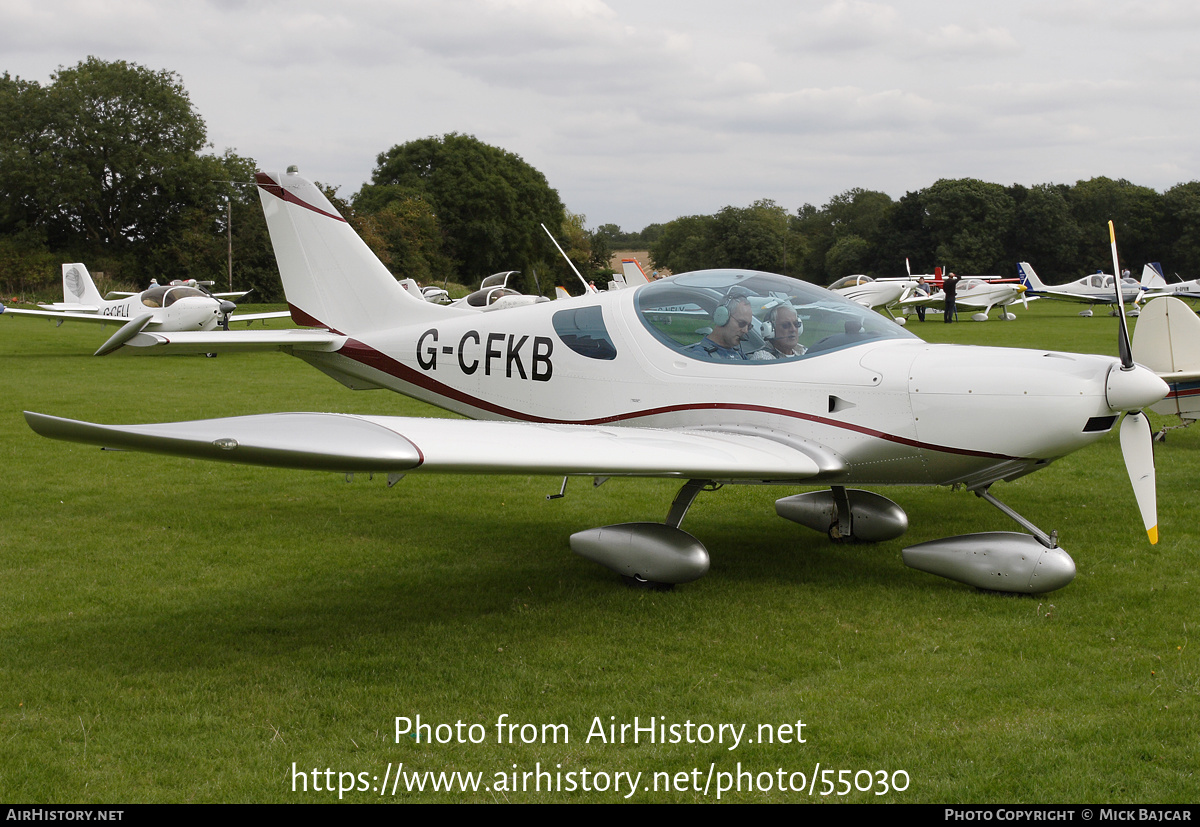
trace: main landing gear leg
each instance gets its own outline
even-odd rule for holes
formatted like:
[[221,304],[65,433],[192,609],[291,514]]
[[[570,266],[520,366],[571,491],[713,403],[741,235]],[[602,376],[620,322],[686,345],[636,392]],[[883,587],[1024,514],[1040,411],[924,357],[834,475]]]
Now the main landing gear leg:
[[1074,561],[1057,544],[1057,532],[1045,533],[1011,508],[990,494],[988,485],[973,492],[1000,510],[1024,528],[1029,534],[1013,532],[987,532],[957,536],[923,543],[904,549],[902,554],[905,564],[913,568],[987,590],[1031,594],[1037,594],[1055,590],[1070,583],[1076,572]]
[[1031,534],[1047,549],[1058,549],[1058,538],[1057,531],[1053,529],[1049,536],[1017,512],[990,494],[990,485],[983,488],[973,491],[977,496],[993,505],[1024,528]]

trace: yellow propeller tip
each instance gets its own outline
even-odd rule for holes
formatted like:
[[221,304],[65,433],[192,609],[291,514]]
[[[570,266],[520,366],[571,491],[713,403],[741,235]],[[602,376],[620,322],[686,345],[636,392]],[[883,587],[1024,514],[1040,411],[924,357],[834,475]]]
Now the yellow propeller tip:
[[1157,544],[1158,540],[1158,531],[1157,524],[1147,530],[1149,540],[1152,545]]

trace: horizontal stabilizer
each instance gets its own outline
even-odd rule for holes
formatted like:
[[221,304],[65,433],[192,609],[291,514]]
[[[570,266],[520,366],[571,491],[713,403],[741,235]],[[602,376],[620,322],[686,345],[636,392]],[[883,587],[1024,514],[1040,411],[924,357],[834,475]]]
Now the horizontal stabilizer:
[[143,332],[131,338],[121,352],[128,352],[131,347],[135,352],[162,355],[264,351],[285,349],[334,352],[346,342],[346,337],[323,330],[293,329],[277,329],[224,331]]

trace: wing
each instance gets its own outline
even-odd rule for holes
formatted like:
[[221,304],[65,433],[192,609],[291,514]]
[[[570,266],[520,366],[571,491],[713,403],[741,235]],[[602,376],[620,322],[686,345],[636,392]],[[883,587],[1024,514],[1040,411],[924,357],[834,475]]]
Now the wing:
[[291,318],[291,311],[275,311],[249,314],[236,314],[229,317],[230,324],[241,322],[248,323],[255,321],[261,321],[270,319]]
[[714,431],[375,416],[316,413],[281,413],[164,424],[108,426],[25,412],[30,427],[43,436],[110,447],[238,463],[341,472],[386,472],[495,473],[693,478],[724,480],[797,481],[843,469],[836,457],[762,436]]
[[95,307],[88,310],[68,312],[63,311],[20,309],[0,305],[0,314],[7,316],[19,316],[36,317],[50,319],[56,319],[60,321],[77,321],[106,324],[122,324],[126,319],[100,315]]

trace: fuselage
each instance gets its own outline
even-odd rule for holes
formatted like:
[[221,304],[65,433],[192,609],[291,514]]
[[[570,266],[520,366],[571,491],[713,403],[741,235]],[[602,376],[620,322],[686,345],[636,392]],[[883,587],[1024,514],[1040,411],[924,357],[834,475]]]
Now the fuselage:
[[[833,456],[837,469],[821,477],[822,481],[863,484],[979,484],[1026,473],[1097,440],[1111,429],[1117,417],[1106,396],[1106,383],[1118,360],[1109,357],[1027,350],[928,344],[867,309],[795,280],[738,271],[709,271],[675,277],[633,290],[610,292],[490,314],[447,314],[439,320],[354,336],[336,353],[296,354],[352,387],[385,387],[473,418],[716,430],[757,434]],[[759,308],[774,295],[789,295],[806,328],[801,342],[809,349],[801,358],[763,361],[696,358],[688,343],[713,325],[708,315],[734,282],[747,286]],[[741,344],[748,356],[757,344],[749,339]]]
[[95,305],[76,309],[70,302],[44,306],[48,309],[82,317],[93,317],[123,323],[148,313],[152,316],[152,329],[166,331],[187,331],[212,330],[216,328],[221,318],[221,305],[220,301],[195,288],[184,286],[160,286],[151,288],[135,295],[111,301],[102,300]]

